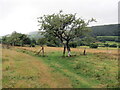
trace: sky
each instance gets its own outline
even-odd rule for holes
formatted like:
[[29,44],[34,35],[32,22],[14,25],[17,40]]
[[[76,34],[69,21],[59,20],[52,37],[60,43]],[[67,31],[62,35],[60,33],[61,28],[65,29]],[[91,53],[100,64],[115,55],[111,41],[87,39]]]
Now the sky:
[[12,33],[14,31],[16,31],[20,33],[24,33],[26,34],[33,31],[38,31],[39,28],[37,20],[37,17],[40,17],[44,15],[50,14],[57,13],[61,10],[63,10],[64,13],[73,13],[71,14],[77,13],[77,16],[82,18],[86,20],[93,18],[94,18],[98,21],[90,24],[90,26],[102,25],[113,24],[117,24],[118,22],[118,4],[119,0],[0,0],[0,36],[1,36]]

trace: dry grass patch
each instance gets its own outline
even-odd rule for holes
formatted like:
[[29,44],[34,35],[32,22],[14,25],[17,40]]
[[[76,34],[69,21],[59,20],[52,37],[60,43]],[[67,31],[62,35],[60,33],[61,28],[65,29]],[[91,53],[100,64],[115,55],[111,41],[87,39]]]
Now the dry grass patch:
[[[42,61],[35,57],[31,56],[27,54],[22,53],[14,51],[14,50],[3,49],[3,88],[21,88],[19,87],[26,88],[37,88],[46,87],[57,88],[61,87],[66,88],[64,87],[69,88],[71,87],[71,81],[66,77],[59,73],[55,73],[51,72],[52,70],[52,68],[51,68],[42,62]],[[4,61],[6,58],[10,60],[8,61]],[[7,68],[9,69],[6,69]]]

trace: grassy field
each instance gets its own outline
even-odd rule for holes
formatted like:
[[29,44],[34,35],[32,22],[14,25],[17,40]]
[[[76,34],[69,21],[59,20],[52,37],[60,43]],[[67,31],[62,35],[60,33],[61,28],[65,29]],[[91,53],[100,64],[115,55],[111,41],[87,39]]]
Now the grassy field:
[[2,89],[2,48],[0,43],[0,89]]
[[118,36],[96,36],[99,37],[109,37],[114,38],[118,38]]
[[73,49],[72,47],[72,54],[76,56],[68,57],[62,57],[62,52],[63,48],[59,47],[45,47],[45,56],[43,57],[39,55],[35,55],[34,51],[39,51],[37,50],[41,48],[39,47],[32,48],[30,47],[12,47],[14,48],[7,49],[3,49],[2,62],[3,79],[2,84],[3,82],[3,88],[105,88],[118,87],[118,53],[117,49],[103,49],[97,48],[99,49],[93,49],[87,48],[87,55],[82,55],[82,53],[84,49],[84,47],[77,48]]
[[113,41],[107,41],[104,43],[101,42],[100,44],[104,45],[106,43],[110,45],[114,44],[118,44],[116,45],[120,44],[120,43]]

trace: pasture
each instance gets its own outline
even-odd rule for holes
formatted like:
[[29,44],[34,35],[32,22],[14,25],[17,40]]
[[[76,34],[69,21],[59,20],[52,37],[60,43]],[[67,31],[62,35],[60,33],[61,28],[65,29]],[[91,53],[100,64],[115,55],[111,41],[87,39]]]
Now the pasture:
[[9,49],[2,49],[2,69],[3,77],[2,82],[3,88],[116,88],[119,86],[118,79],[118,52],[117,48],[103,48],[93,49],[87,48],[87,55],[83,55],[83,53],[84,47],[73,48],[71,49],[73,57],[62,57],[62,55],[63,47],[45,47],[45,55],[44,57],[40,55],[35,55],[35,51],[36,52],[41,48],[37,46],[38,47],[12,47]]

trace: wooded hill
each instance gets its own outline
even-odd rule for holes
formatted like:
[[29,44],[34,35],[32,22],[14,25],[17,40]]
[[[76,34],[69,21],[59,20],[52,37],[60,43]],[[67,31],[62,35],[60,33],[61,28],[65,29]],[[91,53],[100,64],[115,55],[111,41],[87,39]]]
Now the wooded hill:
[[[106,25],[94,26],[90,27],[91,29],[91,34],[94,36],[118,36],[118,24],[109,24],[111,25]],[[31,32],[28,34],[30,38],[40,39],[39,38],[43,36],[39,33],[41,31],[33,31],[35,32]]]
[[32,39],[33,38],[37,40],[42,37],[43,37],[40,32],[41,31],[35,31],[28,33],[28,37]]
[[118,36],[118,24],[113,24],[109,25],[105,25],[97,26],[93,26],[91,27],[92,31],[92,33],[91,31],[92,35],[97,36]]

